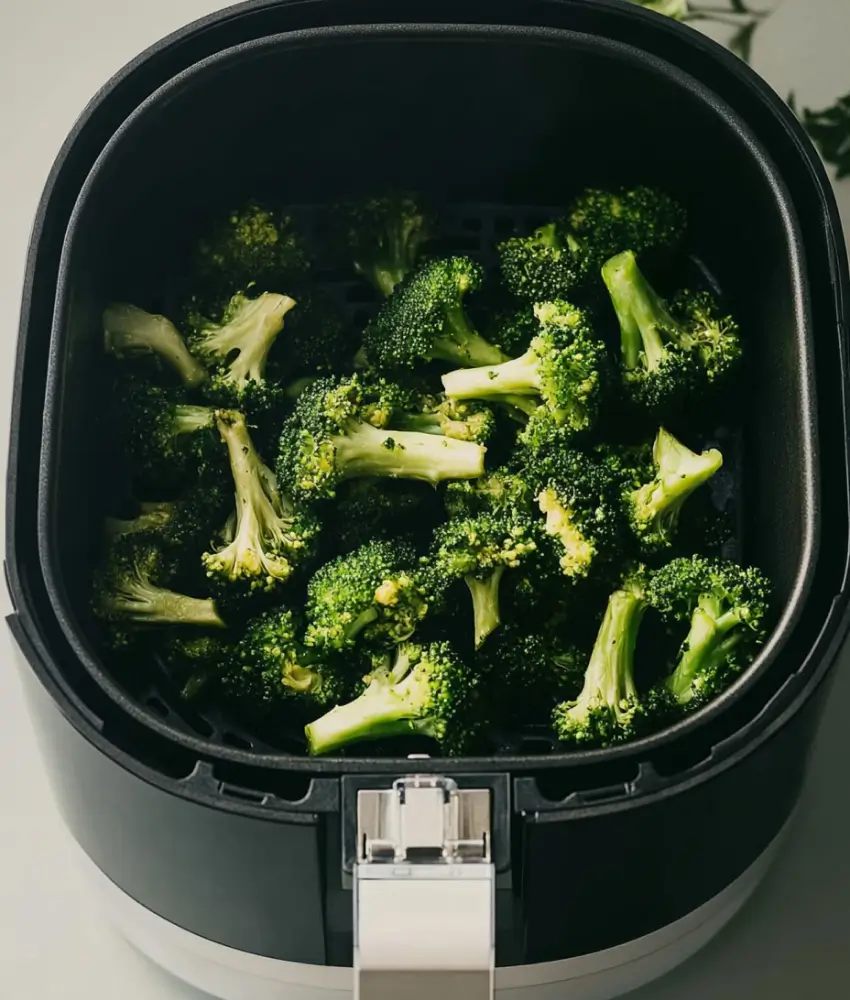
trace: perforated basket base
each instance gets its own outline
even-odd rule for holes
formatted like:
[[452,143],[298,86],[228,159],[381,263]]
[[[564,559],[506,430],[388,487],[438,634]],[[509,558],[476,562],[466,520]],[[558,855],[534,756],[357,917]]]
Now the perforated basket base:
[[[285,717],[266,724],[240,722],[233,712],[212,704],[187,705],[163,668],[157,668],[138,698],[171,726],[193,736],[200,736],[214,744],[258,752],[303,754],[306,749],[302,724]],[[440,232],[429,252],[441,254],[466,254],[480,262],[489,276],[494,276],[498,267],[497,244],[513,235],[526,234],[563,212],[556,206],[513,206],[469,203],[439,207]],[[737,536],[727,545],[724,554],[732,560],[739,557],[742,517],[741,503],[742,438],[738,430],[721,427],[703,437],[702,447],[719,447],[724,455],[724,465],[708,485],[713,507],[732,512],[738,527]],[[362,329],[380,302],[376,292],[357,276],[319,264],[315,285],[334,297],[353,328]],[[560,748],[552,731],[542,725],[519,731],[492,731],[489,735],[489,752],[496,754],[548,754]],[[683,255],[681,265],[668,278],[671,286],[710,290],[723,303],[723,291],[697,256]],[[290,208],[316,257],[321,261],[324,209],[312,206]],[[434,746],[426,740],[404,739],[355,748],[350,752],[357,757],[367,752],[370,757],[432,751]]]

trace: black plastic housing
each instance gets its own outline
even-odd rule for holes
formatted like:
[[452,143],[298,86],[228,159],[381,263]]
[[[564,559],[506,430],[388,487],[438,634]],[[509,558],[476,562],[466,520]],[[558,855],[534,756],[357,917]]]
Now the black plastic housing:
[[[777,398],[791,387],[786,413],[799,412],[801,381],[817,390],[806,427],[789,428],[792,442],[817,435],[821,502],[807,508],[828,543],[812,560],[805,597],[776,661],[704,725],[631,755],[566,761],[550,758],[456,762],[456,771],[489,771],[495,788],[507,788],[509,807],[496,818],[500,843],[508,842],[510,863],[501,877],[498,905],[498,965],[543,961],[580,954],[631,939],[681,916],[725,887],[753,861],[781,828],[797,800],[833,665],[848,628],[847,271],[842,234],[828,180],[813,149],[783,102],[742,64],[694,32],[623,3],[574,0],[476,3],[465,0],[395,3],[388,0],[244,4],[184,30],[138,59],[95,100],[69,138],[48,182],[33,232],[21,320],[7,490],[7,577],[16,613],[9,619],[32,717],[62,815],[80,846],[118,886],[155,912],[212,941],[295,962],[350,964],[351,902],[343,880],[343,808],[349,783],[414,769],[445,770],[439,761],[328,761],[309,774],[304,761],[257,755],[176,739],[128,703],[105,692],[55,616],[39,558],[49,547],[36,519],[41,475],[42,412],[56,402],[47,363],[62,247],[82,183],[111,135],[148,94],[196,61],[248,38],[324,24],[428,19],[544,25],[625,41],[694,75],[739,114],[776,167],[795,211],[799,235],[792,255],[800,263],[812,338],[811,371],[788,368],[776,384]],[[601,879],[616,888],[617,908],[599,908]],[[791,577],[804,547],[797,536]],[[803,483],[807,472],[795,467],[793,481]],[[790,265],[776,255],[780,274]]]

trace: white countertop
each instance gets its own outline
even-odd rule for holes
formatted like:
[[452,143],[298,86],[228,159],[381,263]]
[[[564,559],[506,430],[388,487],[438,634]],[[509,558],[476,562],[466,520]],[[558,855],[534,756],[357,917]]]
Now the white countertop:
[[[850,702],[850,663],[844,662],[834,688],[813,759],[802,813],[780,862],[743,913],[700,955],[659,983],[633,994],[634,1000],[798,1000],[802,997],[835,1000],[850,994],[850,786],[847,775],[850,741],[845,698]],[[207,0],[0,0],[0,330],[0,418],[7,427],[24,256],[32,217],[52,160],[82,107],[108,77],[149,44],[188,21],[224,6]],[[0,672],[0,774],[5,795],[0,811],[0,998],[8,1000],[203,1000],[149,965],[120,940],[93,909],[74,872],[67,838],[54,809],[10,658],[5,654]],[[850,2],[846,0],[787,0],[758,31],[753,62],[783,96],[794,88],[804,104],[821,107],[850,90]],[[838,185],[839,200],[850,232],[850,179]],[[1,433],[0,474],[5,475],[5,433]],[[3,589],[2,612],[10,608]],[[0,643],[10,642],[3,628]]]

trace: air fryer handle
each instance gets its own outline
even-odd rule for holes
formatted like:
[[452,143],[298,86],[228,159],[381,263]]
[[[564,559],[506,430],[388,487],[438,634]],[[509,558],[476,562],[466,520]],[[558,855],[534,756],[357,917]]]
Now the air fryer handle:
[[460,788],[452,778],[428,774],[397,778],[389,788],[361,788],[356,792],[353,872],[354,1000],[394,1000],[405,995],[413,1000],[492,1000],[495,964],[495,902],[496,870],[492,850],[492,791],[487,788]]

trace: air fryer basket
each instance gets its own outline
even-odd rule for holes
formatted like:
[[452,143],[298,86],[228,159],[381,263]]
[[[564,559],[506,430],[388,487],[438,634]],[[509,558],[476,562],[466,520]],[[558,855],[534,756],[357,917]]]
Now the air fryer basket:
[[[142,704],[122,693],[95,653],[84,595],[104,497],[110,497],[110,455],[100,452],[97,407],[98,315],[105,301],[118,297],[161,308],[170,273],[178,269],[185,244],[206,212],[243,195],[286,195],[291,203],[325,203],[343,193],[402,183],[451,206],[475,200],[503,206],[502,223],[512,222],[509,206],[560,204],[582,183],[649,182],[663,185],[686,203],[691,219],[691,247],[718,282],[745,327],[757,365],[754,393],[742,417],[746,480],[739,484],[743,557],[763,566],[775,579],[784,607],[778,627],[756,665],[701,717],[716,713],[775,660],[796,620],[810,582],[817,540],[817,477],[810,332],[802,250],[792,208],[777,171],[741,122],[692,79],[625,46],[570,32],[415,28],[333,29],[269,39],[235,48],[190,69],[145,102],[106,146],[79,199],[66,244],[51,354],[44,454],[45,474],[39,509],[43,565],[56,615],[79,656],[101,683],[133,710],[189,741],[214,737],[247,750],[251,745],[244,734],[178,712],[167,689],[147,690]],[[446,116],[446,102],[477,95],[481,79],[488,79],[486,100],[470,118]],[[216,128],[217,153],[199,173],[198,152]],[[579,90],[595,93],[593,112],[574,99]],[[484,225],[481,210],[460,215],[462,224]],[[396,108],[386,90],[385,79],[398,80]],[[316,81],[297,100],[288,98],[304,80]],[[243,155],[263,135],[263,157]],[[666,116],[683,122],[672,143]],[[741,231],[739,220],[746,213],[760,222]],[[286,122],[279,132],[261,130],[268,121]],[[614,130],[597,128],[605,118],[617,122]],[[511,142],[504,142],[504,121],[511,122]],[[703,152],[714,150],[709,171]],[[431,76],[439,58],[439,84]],[[344,94],[333,81],[348,80]],[[698,724],[697,715],[677,728]],[[634,160],[621,151],[640,150]],[[380,106],[380,116],[362,112]]]
[[[675,920],[731,883],[772,842],[799,797],[806,759],[828,689],[827,679],[847,633],[848,530],[847,265],[834,199],[818,157],[790,112],[748,68],[696,33],[636,7],[606,0],[491,0],[410,0],[400,10],[394,0],[260,0],[190,26],[137,59],[97,97],[67,142],[48,182],[33,232],[21,321],[7,491],[7,577],[16,613],[9,618],[29,707],[60,810],[77,842],[112,882],[150,911],[213,942],[288,961],[351,965],[351,901],[340,880],[339,861],[354,784],[411,770],[455,771],[461,780],[497,789],[499,855],[509,840],[513,883],[503,871],[497,896],[497,989],[517,983],[503,965],[552,961],[624,942]],[[780,170],[796,209],[806,255],[793,253],[791,266],[807,266],[808,298],[802,281],[788,299],[813,334],[814,352],[785,334],[770,366],[790,400],[776,415],[792,452],[816,425],[820,431],[820,465],[812,452],[812,481],[794,465],[792,499],[784,498],[782,543],[799,542],[797,513],[806,508],[829,542],[812,559],[809,593],[775,657],[713,717],[633,756],[563,755],[453,762],[392,760],[316,761],[257,754],[189,738],[145,712],[100,674],[87,643],[81,658],[75,619],[56,621],[57,602],[48,598],[40,556],[52,550],[36,532],[36,500],[60,486],[81,502],[81,485],[40,470],[41,411],[57,390],[67,390],[55,351],[48,385],[44,383],[56,275],[63,274],[57,318],[90,314],[92,339],[63,337],[60,357],[71,356],[70,370],[87,372],[97,353],[97,306],[86,302],[85,263],[103,264],[102,229],[69,243],[59,268],[65,227],[86,174],[116,126],[172,75],[227,46],[290,28],[386,20],[393,17],[545,24],[602,33],[666,58],[712,88],[750,124]],[[761,227],[762,199],[750,204],[742,189],[737,193],[751,232],[732,235],[731,249]],[[725,246],[699,254],[735,305],[735,289],[720,266]],[[798,387],[810,378],[817,382],[818,408],[809,394],[807,422],[797,427]],[[516,206],[529,199],[521,184],[490,198]],[[766,246],[776,276],[790,266],[783,250]],[[59,413],[75,413],[60,397],[53,404],[49,437],[56,434]],[[763,494],[746,478],[743,499],[747,511]],[[819,506],[809,502],[803,481],[821,485]],[[51,582],[73,585],[61,559]],[[85,204],[77,205],[77,234],[84,235]],[[69,512],[69,546],[81,525]],[[795,376],[796,352],[811,366]],[[534,188],[533,200],[543,205],[552,195]],[[776,220],[762,229],[767,237],[784,227]],[[597,907],[605,897],[619,900],[615,909]],[[210,168],[207,142],[202,149],[204,169]],[[801,550],[787,564],[792,577]]]

